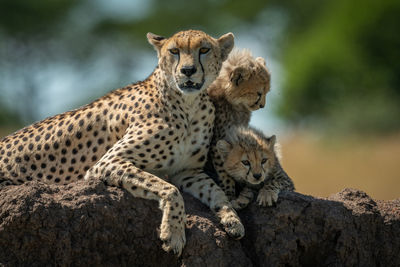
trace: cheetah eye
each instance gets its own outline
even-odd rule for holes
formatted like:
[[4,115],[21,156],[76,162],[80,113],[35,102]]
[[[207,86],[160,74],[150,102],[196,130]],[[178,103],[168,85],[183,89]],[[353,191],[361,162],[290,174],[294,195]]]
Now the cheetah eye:
[[210,49],[205,47],[201,48],[200,48],[199,52],[201,53],[199,54],[204,54],[208,53]]
[[243,164],[246,166],[250,166],[250,162],[247,160],[243,160],[242,163]]
[[179,49],[175,48],[171,48],[173,49],[169,49],[169,52],[174,55],[178,55],[179,53]]
[[263,164],[267,162],[267,158],[263,158],[261,162],[261,164]]

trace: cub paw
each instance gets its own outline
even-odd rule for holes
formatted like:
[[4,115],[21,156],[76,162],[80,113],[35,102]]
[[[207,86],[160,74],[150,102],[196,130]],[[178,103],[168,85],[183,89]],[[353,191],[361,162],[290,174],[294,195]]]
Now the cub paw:
[[241,202],[236,199],[234,200],[232,200],[231,203],[232,207],[236,210],[240,210],[245,208],[246,206],[247,208],[248,203]]
[[231,237],[238,240],[244,237],[245,233],[245,230],[243,225],[240,220],[240,219],[233,209],[231,209],[225,213],[221,218],[222,218],[221,223],[223,225],[224,229],[230,237]]
[[271,206],[275,203],[277,202],[280,189],[270,190],[261,189],[259,192],[257,199],[257,203],[261,206]]
[[186,242],[185,232],[184,227],[180,226],[171,225],[167,225],[165,226],[161,226],[161,229],[160,238],[163,242],[162,248],[167,252],[172,251],[179,257],[181,254]]

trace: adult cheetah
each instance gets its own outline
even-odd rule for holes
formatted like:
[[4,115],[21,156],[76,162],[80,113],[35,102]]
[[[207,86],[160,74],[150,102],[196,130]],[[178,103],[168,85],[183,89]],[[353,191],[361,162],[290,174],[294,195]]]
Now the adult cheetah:
[[[158,200],[163,213],[160,234],[164,250],[180,254],[185,244],[185,218],[184,203],[178,188],[191,194],[210,207],[217,215],[228,234],[236,238],[241,238],[244,234],[244,228],[223,191],[203,171],[213,130],[214,108],[207,94],[206,88],[216,79],[222,64],[234,46],[234,35],[229,33],[215,39],[201,31],[189,30],[176,33],[170,39],[148,33],[147,38],[156,50],[159,58],[158,65],[152,74],[144,81],[116,90],[81,108],[43,120],[6,137],[0,141],[0,179],[3,184],[18,184],[35,179],[48,183],[67,183],[84,178],[102,179],[108,184],[122,187],[136,197]],[[170,182],[164,180],[168,175]]]

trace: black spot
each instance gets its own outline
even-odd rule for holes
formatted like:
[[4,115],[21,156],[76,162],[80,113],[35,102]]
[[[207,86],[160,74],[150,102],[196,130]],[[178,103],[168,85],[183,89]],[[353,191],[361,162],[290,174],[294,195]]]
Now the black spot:
[[200,152],[202,150],[200,148],[196,150],[192,153],[192,156],[194,156]]
[[58,141],[57,143],[56,141],[53,145],[53,148],[57,150],[59,147]]

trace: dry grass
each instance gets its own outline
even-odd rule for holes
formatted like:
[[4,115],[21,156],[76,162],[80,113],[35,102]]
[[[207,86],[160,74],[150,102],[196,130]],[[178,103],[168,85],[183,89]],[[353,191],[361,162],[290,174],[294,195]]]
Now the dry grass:
[[385,137],[370,139],[358,139],[354,138],[342,139],[340,141],[324,140],[316,138],[309,134],[298,134],[292,137],[282,140],[283,166],[294,181],[296,186],[297,191],[307,194],[326,197],[347,187],[357,188],[363,190],[375,199],[390,200],[400,197],[400,134],[389,137]]

